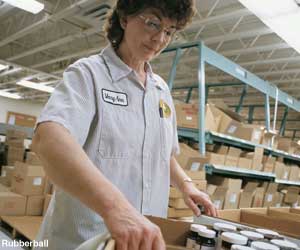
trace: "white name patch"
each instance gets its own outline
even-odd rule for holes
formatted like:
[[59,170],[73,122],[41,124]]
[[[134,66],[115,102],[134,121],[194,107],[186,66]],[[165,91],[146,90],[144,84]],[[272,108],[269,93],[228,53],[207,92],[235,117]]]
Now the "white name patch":
[[102,97],[105,102],[110,103],[114,105],[124,106],[128,106],[128,102],[127,95],[126,93],[117,92],[104,89],[102,89]]

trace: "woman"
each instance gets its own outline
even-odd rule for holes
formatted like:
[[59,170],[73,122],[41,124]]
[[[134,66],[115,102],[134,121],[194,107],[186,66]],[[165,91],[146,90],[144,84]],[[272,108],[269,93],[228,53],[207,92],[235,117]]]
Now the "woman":
[[49,249],[54,250],[59,249],[70,250],[75,248],[84,241],[108,229],[116,241],[118,250],[166,249],[159,229],[142,215],[166,217],[167,213],[169,189],[170,183],[182,191],[186,202],[196,215],[201,215],[196,204],[202,204],[208,214],[216,216],[216,210],[207,195],[197,190],[173,157],[178,151],[178,143],[175,112],[169,89],[165,82],[157,75],[152,72],[149,61],[160,53],[170,42],[175,32],[185,26],[190,20],[194,11],[194,0],[119,0],[107,22],[106,31],[110,45],[103,49],[101,53],[78,61],[68,67],[63,76],[63,81],[55,90],[40,117],[33,141],[33,147],[45,166],[46,173],[58,187],[46,215],[38,239],[49,239]]

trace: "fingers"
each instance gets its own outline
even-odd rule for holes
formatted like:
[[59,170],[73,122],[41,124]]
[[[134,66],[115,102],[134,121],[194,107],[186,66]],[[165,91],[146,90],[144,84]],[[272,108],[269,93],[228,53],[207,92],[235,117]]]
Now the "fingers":
[[161,235],[159,236],[158,236],[154,239],[153,246],[152,250],[166,250],[165,242],[164,241]]
[[195,215],[199,217],[201,214],[200,210],[197,205],[191,198],[187,198],[185,201],[187,206],[192,210]]

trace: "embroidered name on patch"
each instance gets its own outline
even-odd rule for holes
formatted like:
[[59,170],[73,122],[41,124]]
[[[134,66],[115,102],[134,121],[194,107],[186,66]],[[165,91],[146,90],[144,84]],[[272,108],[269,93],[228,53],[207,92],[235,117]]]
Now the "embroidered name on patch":
[[114,105],[124,106],[128,106],[128,102],[127,95],[126,93],[117,92],[104,89],[102,89],[102,97],[105,102],[110,103]]

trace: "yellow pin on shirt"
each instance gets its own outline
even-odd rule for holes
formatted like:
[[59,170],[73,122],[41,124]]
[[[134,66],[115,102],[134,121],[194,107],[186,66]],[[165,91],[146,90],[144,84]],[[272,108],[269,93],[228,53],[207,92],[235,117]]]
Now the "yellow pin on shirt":
[[160,100],[159,103],[159,107],[160,117],[163,118],[169,118],[171,114],[171,110],[167,103],[166,103],[162,100]]

